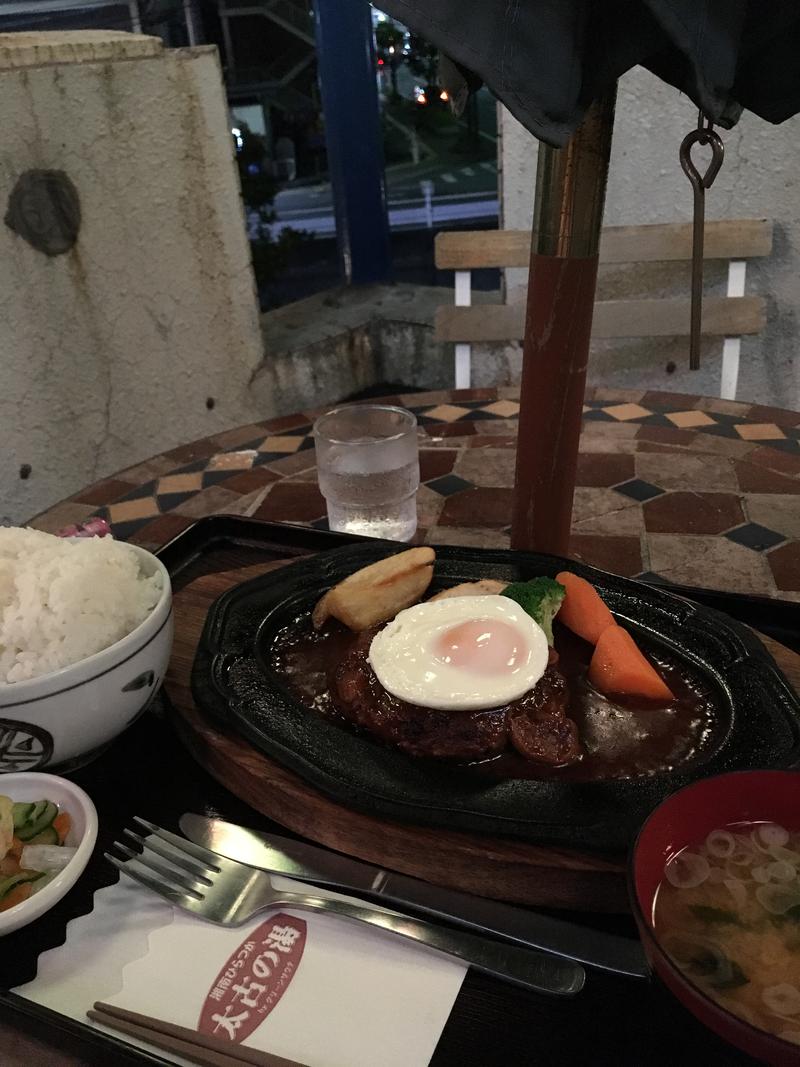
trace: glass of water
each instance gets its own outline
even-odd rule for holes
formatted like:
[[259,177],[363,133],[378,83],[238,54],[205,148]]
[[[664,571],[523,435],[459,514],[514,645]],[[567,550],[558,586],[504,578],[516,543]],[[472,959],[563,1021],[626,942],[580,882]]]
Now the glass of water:
[[417,527],[416,495],[419,484],[419,469],[416,416],[402,408],[385,405],[357,404],[335,409],[320,417],[314,425],[314,432],[319,488],[326,499],[329,525],[333,531],[404,541],[410,540]]

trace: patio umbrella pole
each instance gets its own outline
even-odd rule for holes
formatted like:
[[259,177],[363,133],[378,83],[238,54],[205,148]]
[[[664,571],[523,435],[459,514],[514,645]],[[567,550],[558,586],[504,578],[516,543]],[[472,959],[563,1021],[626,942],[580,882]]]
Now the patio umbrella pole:
[[521,385],[521,400],[511,536],[511,547],[567,555],[598,263],[598,253],[612,136],[616,86],[592,104],[584,121],[565,148],[555,149],[541,142],[539,150]]

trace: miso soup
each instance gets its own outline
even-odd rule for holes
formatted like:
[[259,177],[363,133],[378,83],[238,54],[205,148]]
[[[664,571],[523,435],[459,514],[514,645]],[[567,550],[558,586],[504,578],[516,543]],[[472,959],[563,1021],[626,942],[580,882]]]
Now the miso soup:
[[800,833],[768,822],[732,824],[711,832],[700,847],[683,849],[667,865],[655,898],[653,920],[658,941],[681,971],[716,1002],[751,1025],[800,1045]]

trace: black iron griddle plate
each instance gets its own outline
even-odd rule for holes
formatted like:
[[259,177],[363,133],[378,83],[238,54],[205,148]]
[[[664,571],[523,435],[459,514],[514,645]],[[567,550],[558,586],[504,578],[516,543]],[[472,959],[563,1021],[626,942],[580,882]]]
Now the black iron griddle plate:
[[700,760],[677,773],[591,783],[525,779],[487,781],[457,768],[420,761],[339,727],[300,705],[267,669],[259,652],[282,626],[311,608],[326,589],[357,569],[405,547],[384,542],[368,542],[324,552],[245,583],[225,593],[210,609],[193,668],[192,689],[199,706],[246,737],[251,743],[342,804],[387,819],[610,852],[625,849],[645,817],[665,796],[695,779],[735,769],[788,767],[800,761],[800,702],[757,637],[748,628],[722,614],[655,588],[556,557],[520,552],[438,547],[432,590],[485,577],[518,580],[568,569],[593,581],[619,620],[650,643],[667,647],[704,675],[731,722],[725,737]]

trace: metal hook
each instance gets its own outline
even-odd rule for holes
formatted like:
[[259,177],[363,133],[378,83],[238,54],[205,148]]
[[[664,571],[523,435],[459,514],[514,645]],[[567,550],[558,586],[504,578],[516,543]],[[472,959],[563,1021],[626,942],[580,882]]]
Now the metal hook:
[[[700,364],[701,318],[702,296],[704,227],[704,193],[713,183],[724,160],[724,144],[714,130],[711,120],[704,121],[702,109],[698,116],[697,128],[689,132],[680,145],[679,156],[682,168],[692,186],[694,194],[690,345],[690,369],[698,369]],[[705,173],[701,175],[691,157],[691,150],[695,144],[711,146],[712,156]]]
[[[724,161],[724,144],[710,123],[707,127],[701,126],[687,134],[680,146],[679,155],[682,168],[694,189],[708,189],[713,183]],[[712,150],[712,156],[705,173],[701,175],[691,156],[691,149],[695,144],[710,145]]]

